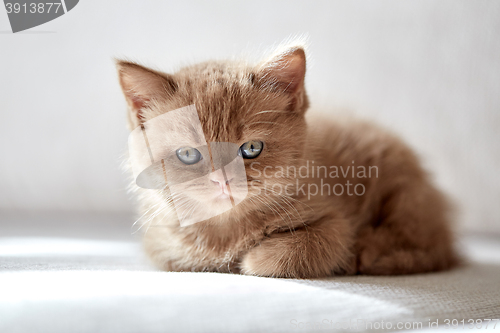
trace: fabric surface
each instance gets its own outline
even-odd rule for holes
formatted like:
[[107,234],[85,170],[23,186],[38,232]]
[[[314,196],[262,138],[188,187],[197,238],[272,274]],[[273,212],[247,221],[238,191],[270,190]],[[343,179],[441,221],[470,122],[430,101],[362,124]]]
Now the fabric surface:
[[[160,272],[152,268],[142,252],[138,237],[131,237],[128,224],[102,223],[100,229],[95,222],[89,222],[86,229],[82,219],[66,231],[57,225],[70,225],[65,217],[58,222],[50,219],[18,220],[3,230],[0,242],[0,332],[232,332],[393,331],[410,327],[425,330],[435,323],[441,325],[432,329],[445,330],[446,319],[468,320],[500,318],[500,240],[492,237],[480,236],[462,238],[460,246],[471,260],[466,266],[448,272],[394,277],[353,276],[306,280],[261,278],[248,276],[211,273],[182,273]],[[28,232],[30,224],[52,226],[37,235]],[[80,237],[83,229],[87,230],[85,237]],[[500,322],[496,328],[500,332]]]

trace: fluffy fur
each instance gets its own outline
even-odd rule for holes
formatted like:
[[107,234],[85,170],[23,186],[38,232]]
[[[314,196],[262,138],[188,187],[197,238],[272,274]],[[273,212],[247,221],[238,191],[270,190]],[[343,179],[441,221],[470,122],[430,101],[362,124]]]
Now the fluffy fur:
[[[146,251],[157,266],[168,271],[216,271],[276,277],[309,278],[343,274],[406,274],[448,269],[457,263],[449,223],[448,206],[442,194],[432,185],[413,152],[397,137],[370,124],[361,122],[306,116],[308,100],[304,87],[306,59],[303,47],[292,45],[257,65],[227,61],[211,61],[183,68],[174,74],[158,72],[127,61],[117,61],[120,83],[129,106],[128,118],[129,128],[134,129],[142,123],[171,110],[194,104],[208,142],[232,142],[240,145],[250,140],[264,141],[264,151],[255,159],[245,161],[249,193],[244,201],[231,210],[213,218],[181,228],[172,208],[172,199],[168,190],[148,190],[135,187],[142,216],[141,221],[145,226],[144,241]],[[376,166],[377,176],[360,177],[350,172],[339,177],[301,177],[297,175],[277,174],[278,166],[299,168],[313,162],[317,166],[356,167],[356,171]],[[308,188],[344,185],[348,182],[364,185],[363,195],[310,195],[296,189],[303,185]],[[289,195],[275,190],[287,186]],[[266,165],[268,172],[272,177],[263,177]],[[206,209],[210,209],[211,202],[205,202]]]

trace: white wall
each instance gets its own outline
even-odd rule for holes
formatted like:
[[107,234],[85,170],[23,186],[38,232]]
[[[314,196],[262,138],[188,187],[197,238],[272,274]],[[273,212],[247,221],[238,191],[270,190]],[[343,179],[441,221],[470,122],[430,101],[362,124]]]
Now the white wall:
[[500,230],[500,151],[498,147],[500,134],[500,1],[285,1],[98,1],[82,0],[72,11],[60,18],[24,33],[11,34],[6,13],[0,9],[0,152],[0,210],[131,210],[131,205],[126,196],[124,178],[119,167],[120,155],[126,150],[125,107],[117,82],[112,57],[126,57],[167,70],[198,60],[250,53],[254,59],[270,46],[294,34],[308,34],[310,43],[310,59],[307,82],[313,105],[331,111],[333,106],[347,106],[361,116],[372,118],[402,134],[419,152],[442,186],[456,198],[462,213],[460,224],[470,230]]

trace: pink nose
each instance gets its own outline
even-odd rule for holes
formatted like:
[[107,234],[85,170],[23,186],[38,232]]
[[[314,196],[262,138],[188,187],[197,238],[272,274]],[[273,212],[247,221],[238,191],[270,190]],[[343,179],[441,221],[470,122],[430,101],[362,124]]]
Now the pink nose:
[[221,189],[222,193],[229,194],[229,184],[232,180],[232,178],[227,180],[226,180],[222,177],[213,177],[211,180],[213,184],[218,186]]

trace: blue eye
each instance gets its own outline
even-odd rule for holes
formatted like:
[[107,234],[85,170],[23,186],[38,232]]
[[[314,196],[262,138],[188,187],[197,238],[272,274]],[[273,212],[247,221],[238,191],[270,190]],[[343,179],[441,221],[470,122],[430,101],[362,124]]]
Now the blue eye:
[[201,160],[202,156],[200,152],[196,149],[191,147],[182,147],[182,148],[177,149],[176,154],[179,160],[183,163],[189,165],[195,164]]
[[255,158],[259,156],[263,149],[264,143],[261,141],[256,141],[252,140],[245,143],[240,147],[239,153],[242,157],[247,159],[251,159]]

